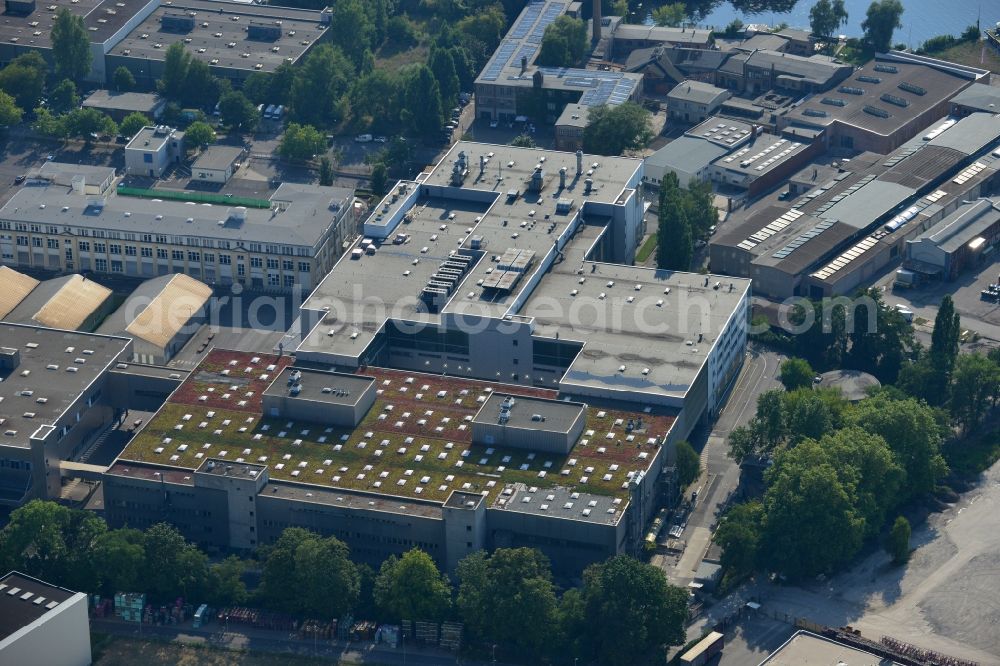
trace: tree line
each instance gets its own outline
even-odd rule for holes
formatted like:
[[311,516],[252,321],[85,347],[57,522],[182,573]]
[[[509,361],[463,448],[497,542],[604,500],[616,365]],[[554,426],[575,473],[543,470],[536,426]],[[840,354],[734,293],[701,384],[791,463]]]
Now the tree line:
[[[441,621],[456,620],[465,624],[464,642],[484,654],[496,645],[496,656],[525,663],[630,665],[662,660],[665,647],[684,643],[688,593],[667,583],[662,570],[626,556],[618,556],[586,568],[580,588],[560,589],[554,581],[549,559],[538,550],[527,548],[502,548],[489,553],[478,551],[461,560],[454,581],[440,571],[431,556],[416,548],[383,561],[378,571],[351,560],[348,545],[333,536],[325,537],[301,528],[287,528],[275,543],[259,547],[248,560],[232,555],[215,562],[170,524],[160,523],[141,531],[133,528],[112,529],[95,514],[36,499],[12,512],[10,521],[0,532],[0,563],[5,571],[16,570],[70,589],[109,596],[117,592],[146,592],[151,603],[171,602],[178,597],[219,607],[248,604],[302,618],[338,619],[346,615],[395,623],[405,620]],[[259,574],[259,585],[251,591],[245,583],[247,571]]]
[[675,172],[666,172],[660,185],[658,213],[657,264],[662,270],[689,271],[693,257],[695,239],[707,236],[718,221],[718,212],[713,203],[713,191],[710,181],[694,181],[682,189]]
[[[758,571],[776,572],[794,579],[833,572],[847,564],[868,540],[878,537],[904,505],[935,492],[949,473],[945,455],[964,446],[960,439],[981,423],[1000,397],[1000,352],[959,354],[961,324],[950,297],[945,296],[938,311],[929,350],[914,342],[911,326],[894,309],[885,306],[876,290],[867,294],[876,305],[874,329],[863,318],[848,328],[846,306],[828,307],[804,333],[795,337],[791,347],[805,358],[792,358],[781,365],[781,380],[786,388],[764,392],[748,425],[735,428],[729,438],[730,456],[739,462],[754,461],[765,465],[763,497],[733,507],[725,516],[714,539],[723,547],[722,562],[728,584]],[[884,385],[852,405],[836,389],[813,389],[811,359],[821,367],[850,367],[880,375]],[[909,525],[904,522],[894,522],[887,543],[895,561],[906,559]],[[804,312],[823,309],[818,303],[803,307]]]

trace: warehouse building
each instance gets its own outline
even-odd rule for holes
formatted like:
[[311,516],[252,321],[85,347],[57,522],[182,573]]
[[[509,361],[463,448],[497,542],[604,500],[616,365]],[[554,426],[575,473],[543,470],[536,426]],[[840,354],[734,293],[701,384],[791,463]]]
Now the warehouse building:
[[191,166],[192,178],[197,181],[224,184],[232,177],[240,162],[246,153],[246,149],[235,146],[212,145],[205,149],[195,160]]
[[696,81],[684,81],[673,88],[667,95],[667,110],[671,119],[677,122],[695,124],[703,122],[715,113],[722,103],[732,95],[729,91],[704,83]]
[[167,170],[181,162],[185,156],[184,133],[164,125],[144,127],[134,136],[125,147],[124,155],[127,174],[151,178],[161,178]]
[[69,272],[78,270],[150,278],[179,272],[208,284],[240,284],[257,290],[282,291],[313,288],[317,276],[325,275],[357,232],[358,222],[352,189],[283,183],[268,199],[237,200],[218,195],[178,193],[153,191],[119,188],[94,197],[82,193],[78,187],[60,185],[55,181],[20,188],[0,210],[0,251],[11,266]]
[[488,122],[514,123],[532,120],[554,124],[560,117],[568,104],[579,104],[589,107],[618,104],[638,100],[641,93],[641,75],[616,71],[535,66],[545,28],[566,12],[570,3],[557,0],[541,0],[528,2],[475,81],[475,100],[477,117]]
[[39,325],[59,329],[89,331],[93,331],[113,309],[112,291],[96,282],[78,274],[71,274],[39,283],[3,318],[7,322]]
[[710,49],[714,40],[711,29],[683,28],[626,23],[622,21],[617,23],[608,35],[609,43],[609,52],[612,58],[620,59],[627,58],[631,51],[659,46],[679,46],[698,49]]
[[964,205],[915,239],[906,242],[903,267],[922,275],[925,279],[954,280],[964,270],[976,264],[988,249],[994,247],[1000,237],[1000,200],[985,198]]
[[88,596],[84,593],[67,590],[17,572],[12,572],[0,578],[0,662],[25,666],[90,666],[92,659],[88,613]]
[[878,55],[875,59],[852,73],[837,88],[823,95],[817,95],[782,114],[777,122],[780,129],[806,135],[810,133],[820,136],[827,148],[851,151],[869,151],[885,154],[890,153],[914,137],[936,120],[947,115],[950,109],[949,99],[973,83],[989,76],[990,72],[907,53],[892,52]]
[[860,640],[845,642],[804,630],[798,630],[784,643],[759,664],[759,666],[800,666],[804,664],[868,664],[882,666],[901,666],[907,662],[893,660],[886,646],[873,645],[879,648],[876,652],[862,647]]
[[995,113],[1000,113],[1000,87],[989,85],[985,83],[973,83],[950,99],[950,115],[959,118],[976,112]]
[[771,90],[800,94],[816,93],[828,90],[850,76],[853,70],[851,66],[825,56],[814,55],[810,57],[804,57],[778,51],[758,49],[747,52],[733,52],[715,72],[715,85],[735,91],[742,94],[759,95]]
[[6,320],[7,316],[40,284],[38,280],[0,264],[0,320]]
[[839,167],[809,166],[790,180],[798,198],[787,203],[766,201],[745,211],[739,220],[709,242],[709,256],[713,271],[753,278],[755,293],[781,298],[802,294],[813,298],[849,293],[868,283],[891,264],[902,260],[904,240],[916,237],[954,211],[963,202],[989,192],[996,178],[998,157],[992,153],[1000,143],[1000,116],[975,114],[959,121],[935,124],[927,134],[915,138],[888,156],[867,152],[839,163]]
[[99,89],[94,91],[85,98],[82,103],[83,108],[92,108],[104,113],[119,123],[126,117],[133,113],[139,113],[151,120],[159,120],[166,105],[166,100],[153,93],[131,92],[117,92],[104,89]]
[[726,118],[714,117],[685,132],[681,137],[670,142],[645,159],[644,172],[644,183],[657,187],[668,172],[674,172],[683,188],[694,181],[711,179],[711,166],[714,162],[746,147],[754,138],[754,127],[747,123]]
[[122,65],[132,73],[140,87],[151,89],[163,74],[166,50],[173,43],[182,41],[193,58],[207,64],[214,76],[229,80],[238,86],[253,72],[273,72],[283,63],[297,63],[317,44],[325,40],[328,35],[330,12],[213,0],[177,0],[166,3],[157,3],[155,10],[130,25],[127,33],[106,52],[107,71],[109,75]]
[[130,355],[132,342],[128,339],[0,322],[0,400],[0,504],[16,507],[33,498],[58,499],[61,486],[60,464],[80,451],[91,439],[114,420],[116,413],[111,401],[108,372],[121,358]]
[[212,295],[212,288],[183,274],[173,274],[148,280],[132,291],[119,308],[104,321],[98,330],[99,333],[121,337],[130,337],[133,341],[131,360],[143,364],[165,365],[199,329],[206,317],[209,301]]

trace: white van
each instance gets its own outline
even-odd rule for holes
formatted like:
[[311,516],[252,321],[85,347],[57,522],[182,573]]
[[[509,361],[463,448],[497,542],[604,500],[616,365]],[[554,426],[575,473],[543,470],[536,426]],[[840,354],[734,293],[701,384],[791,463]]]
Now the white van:
[[370,134],[361,134],[355,137],[355,141],[359,143],[367,143],[373,141],[373,136]]

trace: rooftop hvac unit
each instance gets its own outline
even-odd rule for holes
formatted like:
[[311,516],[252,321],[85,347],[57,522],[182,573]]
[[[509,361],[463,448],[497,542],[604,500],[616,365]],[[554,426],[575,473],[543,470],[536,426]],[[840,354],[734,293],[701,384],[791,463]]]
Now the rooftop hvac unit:
[[282,35],[282,26],[274,24],[265,24],[256,22],[252,22],[248,27],[247,34],[248,39],[264,41],[276,41],[280,39]]
[[19,16],[27,16],[33,13],[36,8],[36,4],[35,0],[5,0],[5,10],[7,14]]
[[186,33],[195,29],[195,20],[192,16],[180,14],[165,14],[161,20],[161,28],[166,31],[178,33]]

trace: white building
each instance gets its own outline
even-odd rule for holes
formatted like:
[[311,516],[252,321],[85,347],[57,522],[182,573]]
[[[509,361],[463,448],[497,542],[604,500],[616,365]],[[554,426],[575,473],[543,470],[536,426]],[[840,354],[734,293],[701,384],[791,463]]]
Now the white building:
[[86,594],[58,587],[13,571],[0,579],[0,663],[21,666],[86,666],[92,663]]
[[145,127],[137,133],[124,149],[126,170],[129,175],[159,178],[171,165],[181,162],[184,152],[183,141],[184,133],[163,125],[152,127]]

